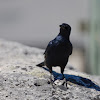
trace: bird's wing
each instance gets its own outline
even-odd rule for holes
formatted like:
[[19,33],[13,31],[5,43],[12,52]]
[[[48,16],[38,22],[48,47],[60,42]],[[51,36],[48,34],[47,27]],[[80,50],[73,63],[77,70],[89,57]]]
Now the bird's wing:
[[48,52],[49,49],[52,48],[53,44],[52,46],[52,41],[50,41],[46,48],[45,52],[44,53],[45,56],[46,52]]
[[62,56],[65,55],[69,56],[70,55],[72,51],[71,50],[71,46],[69,42],[65,41],[58,41],[58,42],[55,48],[57,50],[55,50],[57,54],[61,54]]
[[55,50],[58,45],[59,47],[59,44],[64,44],[62,43],[63,41],[62,37],[58,35],[54,40],[51,40],[47,46],[47,47],[44,53],[45,55],[48,51],[52,51],[53,50],[54,52],[54,48]]
[[[48,53],[60,54],[58,55],[62,54],[60,55],[64,54],[71,55],[72,53],[72,44],[70,42],[63,39],[61,39],[55,38],[54,40],[50,41],[44,53],[44,54]],[[47,55],[48,55],[49,54],[47,54]]]
[[72,44],[70,43],[69,42],[68,49],[69,47],[68,54],[71,55],[72,54],[73,48]]

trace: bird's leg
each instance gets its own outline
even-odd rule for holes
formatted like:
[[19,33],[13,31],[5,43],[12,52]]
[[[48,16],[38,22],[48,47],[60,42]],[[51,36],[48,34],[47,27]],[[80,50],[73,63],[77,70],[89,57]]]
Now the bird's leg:
[[62,85],[66,84],[65,85],[67,88],[67,81],[65,77],[64,76],[63,74],[64,79],[63,77],[63,79],[64,81]]
[[54,78],[52,74],[52,67],[49,67],[50,77],[50,81],[53,86],[54,79],[53,81],[53,77]]
[[62,65],[61,70],[61,71],[63,78],[64,81],[62,85],[66,84],[66,88],[67,86],[67,81],[63,73],[64,71],[65,66],[64,68]]
[[66,67],[61,66],[60,69],[61,67],[61,71],[63,78],[61,79],[64,79],[65,78],[64,73],[63,75],[64,69]]

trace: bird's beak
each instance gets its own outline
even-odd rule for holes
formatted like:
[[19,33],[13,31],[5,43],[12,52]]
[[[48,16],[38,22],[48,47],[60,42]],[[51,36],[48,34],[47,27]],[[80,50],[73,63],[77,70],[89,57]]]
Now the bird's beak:
[[59,25],[59,27],[62,27],[62,25]]

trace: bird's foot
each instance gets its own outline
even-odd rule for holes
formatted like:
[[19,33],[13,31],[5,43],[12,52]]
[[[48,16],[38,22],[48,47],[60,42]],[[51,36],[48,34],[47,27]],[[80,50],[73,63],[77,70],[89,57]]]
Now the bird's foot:
[[50,82],[53,87],[54,87],[54,77],[51,73],[50,80]]
[[67,87],[67,82],[65,78],[62,80],[57,80],[53,83],[58,86],[64,85],[63,86]]
[[51,74],[50,78],[50,82],[54,89],[55,88],[58,86],[68,87],[67,86],[67,82],[66,78],[60,79],[55,80],[54,76]]
[[50,80],[52,82],[54,82],[54,77],[51,73]]

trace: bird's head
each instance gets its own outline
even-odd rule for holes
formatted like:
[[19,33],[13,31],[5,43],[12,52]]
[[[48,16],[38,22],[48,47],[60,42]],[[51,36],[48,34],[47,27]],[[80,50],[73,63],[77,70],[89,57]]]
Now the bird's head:
[[59,25],[62,30],[71,31],[71,29],[70,25],[69,25],[65,23],[61,24],[63,25]]
[[67,37],[71,36],[70,35],[71,30],[71,26],[65,23],[62,24],[58,26],[60,26],[60,32],[61,34],[66,36]]

